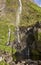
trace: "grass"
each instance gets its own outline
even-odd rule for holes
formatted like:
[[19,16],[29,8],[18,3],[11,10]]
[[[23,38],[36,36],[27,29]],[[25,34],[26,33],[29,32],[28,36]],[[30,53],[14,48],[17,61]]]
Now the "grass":
[[[8,33],[9,27],[11,29],[11,33],[10,42],[14,41],[15,37],[16,36],[12,33],[16,30],[15,29],[14,25],[11,24],[11,26],[8,22],[7,24],[7,21],[3,21],[5,20],[1,21],[0,22],[0,50],[7,51],[5,52],[11,53],[12,52],[12,48],[8,46],[6,46],[6,45],[8,41]],[[14,50],[13,48],[14,54],[16,52],[15,48]]]
[[29,1],[23,0],[25,1],[22,0],[23,7],[22,16],[20,24],[22,26],[26,26],[33,25],[38,21],[40,21],[41,23],[41,8],[39,7],[35,4]]
[[2,61],[1,60],[0,65],[10,65],[6,63],[7,62]]
[[12,42],[14,40],[15,36],[13,33],[14,31],[14,26],[10,25],[9,28],[7,24],[4,23],[6,22],[0,22],[0,44],[2,44],[3,45],[7,43],[8,37],[8,32],[10,27],[11,31],[11,37],[10,41]]
[[[5,51],[9,53],[11,53],[12,52],[12,48],[8,46],[2,45],[0,45],[0,50]],[[16,50],[17,49],[13,48],[13,53],[17,52],[16,51]]]
[[41,13],[41,7],[40,7],[33,3],[29,3],[30,7],[34,9],[36,11],[40,13]]

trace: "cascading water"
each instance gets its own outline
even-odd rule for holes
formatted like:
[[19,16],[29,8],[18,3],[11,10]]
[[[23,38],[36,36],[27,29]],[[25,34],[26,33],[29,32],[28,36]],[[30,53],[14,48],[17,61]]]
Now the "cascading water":
[[11,29],[9,28],[8,32],[8,36],[7,45],[11,44],[10,43],[10,39],[11,33]]
[[[20,19],[22,11],[22,4],[21,0],[19,0],[19,5],[16,16],[16,25],[17,37],[18,43],[20,43],[20,36],[19,29]],[[28,60],[30,56],[29,46],[28,48],[28,52],[27,50],[28,54],[27,52],[28,56]]]
[[19,6],[17,11],[16,20],[16,24],[17,36],[18,43],[20,43],[20,37],[19,30],[20,18],[22,11],[22,4],[21,0],[19,0]]

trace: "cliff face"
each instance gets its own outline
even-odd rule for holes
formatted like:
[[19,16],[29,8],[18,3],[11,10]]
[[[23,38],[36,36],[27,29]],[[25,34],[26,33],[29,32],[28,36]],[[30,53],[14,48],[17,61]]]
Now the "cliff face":
[[[22,9],[23,7],[22,11],[20,24],[22,26],[27,26],[32,25],[38,21],[38,20],[41,21],[41,8],[37,6],[37,5],[33,3],[33,0],[22,0]],[[13,26],[13,22],[15,25],[16,19],[16,14],[18,6],[18,0],[11,0],[13,1],[9,0],[2,0],[4,1],[0,0],[0,4],[1,2],[0,7],[0,14],[4,15],[3,14],[6,13],[6,16],[2,18],[4,19],[5,17],[6,21],[7,19],[9,23],[10,22]],[[2,10],[2,13],[1,12]],[[11,23],[11,21],[12,21],[12,22]]]
[[[1,36],[0,37],[1,40],[0,45],[2,43],[3,44],[7,42],[8,36],[8,25],[11,29],[11,40],[9,41],[13,41],[15,37],[14,33],[13,35],[14,29],[14,28],[16,20],[16,14],[18,7],[18,0],[0,0],[0,29],[1,33],[0,31]],[[37,5],[32,2],[34,0],[22,0],[22,11],[20,25],[18,26],[24,26],[25,27],[30,26],[34,24],[38,21],[40,21],[41,23],[41,8],[37,6]],[[41,38],[41,36],[40,36],[40,40]],[[6,14],[5,16],[3,15]],[[2,18],[1,16],[2,14]],[[6,35],[5,36],[5,34],[6,34]],[[40,34],[38,35],[41,35]],[[24,38],[23,37],[23,39],[24,39]],[[5,42],[5,40],[6,40],[6,41]],[[3,41],[4,41],[4,42],[3,43]]]

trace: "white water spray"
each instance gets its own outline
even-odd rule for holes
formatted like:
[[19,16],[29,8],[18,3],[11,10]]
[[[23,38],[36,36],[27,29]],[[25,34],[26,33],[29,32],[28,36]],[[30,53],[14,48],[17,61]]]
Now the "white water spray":
[[17,34],[18,43],[20,43],[20,39],[19,30],[20,18],[22,11],[22,4],[21,0],[19,0],[19,6],[17,12],[16,18],[16,22]]

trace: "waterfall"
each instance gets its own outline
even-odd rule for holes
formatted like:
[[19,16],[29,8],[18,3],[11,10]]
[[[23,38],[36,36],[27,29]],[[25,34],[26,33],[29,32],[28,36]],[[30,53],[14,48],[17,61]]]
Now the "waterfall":
[[10,39],[11,33],[11,29],[9,27],[8,36],[7,45],[11,44],[10,43]]
[[21,0],[19,0],[19,4],[16,16],[16,24],[17,36],[18,43],[20,43],[20,37],[19,30],[20,18],[22,10],[22,4]]

